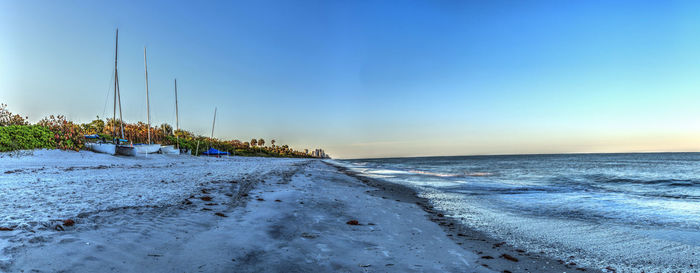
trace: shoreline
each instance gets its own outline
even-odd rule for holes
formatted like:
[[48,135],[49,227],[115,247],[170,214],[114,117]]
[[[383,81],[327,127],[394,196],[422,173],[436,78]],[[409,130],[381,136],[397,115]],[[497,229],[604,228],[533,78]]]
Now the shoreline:
[[[460,224],[458,220],[451,218],[448,214],[433,207],[428,199],[420,197],[416,190],[407,186],[364,176],[361,174],[346,167],[323,161],[326,164],[335,168],[340,172],[356,179],[377,190],[367,193],[400,202],[414,203],[423,209],[429,216],[429,220],[437,224],[442,228],[449,238],[466,250],[473,252],[479,256],[478,262],[482,267],[500,272],[606,272],[601,270],[579,266],[575,263],[551,257],[541,253],[530,252],[526,249],[517,248],[503,241],[494,238],[483,232],[472,229]],[[609,268],[607,272],[615,272]]]

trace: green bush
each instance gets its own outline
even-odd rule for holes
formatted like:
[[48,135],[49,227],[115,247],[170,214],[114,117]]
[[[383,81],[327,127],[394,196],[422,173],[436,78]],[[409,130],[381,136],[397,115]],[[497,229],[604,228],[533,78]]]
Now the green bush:
[[46,127],[37,125],[12,125],[10,126],[0,127],[0,152],[5,152],[17,150],[23,150],[43,148],[50,149],[56,148],[56,143],[54,139],[54,133]]

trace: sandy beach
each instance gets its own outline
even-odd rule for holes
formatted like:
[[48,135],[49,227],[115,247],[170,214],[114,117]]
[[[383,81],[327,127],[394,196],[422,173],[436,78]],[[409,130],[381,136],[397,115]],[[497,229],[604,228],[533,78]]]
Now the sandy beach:
[[483,234],[464,229],[419,198],[408,187],[356,176],[348,170],[320,160],[227,157],[215,158],[155,155],[133,158],[115,157],[87,152],[36,151],[31,155],[16,157],[4,156],[0,163],[0,206],[3,212],[0,221],[0,271],[7,272],[336,272],[569,272],[577,269],[592,271],[509,246],[507,242],[496,241]]

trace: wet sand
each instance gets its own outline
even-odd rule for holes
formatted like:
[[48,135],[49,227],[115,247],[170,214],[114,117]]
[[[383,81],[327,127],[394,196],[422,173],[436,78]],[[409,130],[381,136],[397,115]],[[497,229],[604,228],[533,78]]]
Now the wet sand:
[[460,224],[458,220],[445,213],[434,208],[426,199],[419,197],[415,190],[406,186],[363,176],[342,166],[325,163],[338,169],[338,171],[355,178],[374,189],[368,192],[368,194],[399,202],[414,203],[428,213],[428,218],[440,226],[449,238],[465,249],[475,253],[479,256],[477,263],[483,267],[499,272],[614,272],[612,268],[603,271],[579,266],[575,263],[559,259],[555,259],[538,252],[533,252],[515,247],[506,242],[498,240],[482,232],[467,228]]

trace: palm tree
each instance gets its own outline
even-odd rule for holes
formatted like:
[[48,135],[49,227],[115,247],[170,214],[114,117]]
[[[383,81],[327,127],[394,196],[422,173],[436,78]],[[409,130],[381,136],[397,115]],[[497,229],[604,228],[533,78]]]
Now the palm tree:
[[250,142],[251,146],[257,146],[257,140],[253,138]]
[[160,129],[164,134],[164,135],[168,136],[173,134],[173,130],[172,126],[166,123],[164,123],[160,125]]
[[258,145],[260,146],[264,146],[265,142],[266,141],[262,138],[261,137],[258,141]]
[[272,139],[271,142],[272,147],[275,147],[276,140],[274,139]]

